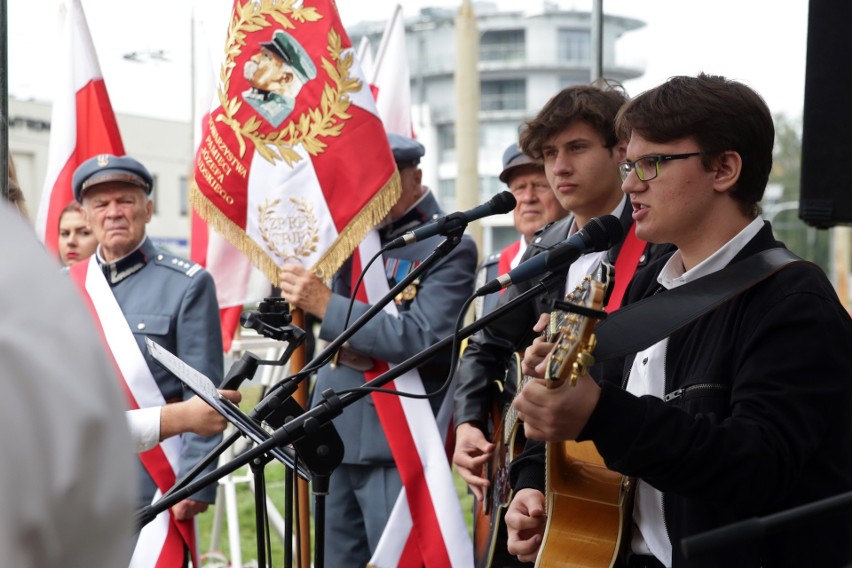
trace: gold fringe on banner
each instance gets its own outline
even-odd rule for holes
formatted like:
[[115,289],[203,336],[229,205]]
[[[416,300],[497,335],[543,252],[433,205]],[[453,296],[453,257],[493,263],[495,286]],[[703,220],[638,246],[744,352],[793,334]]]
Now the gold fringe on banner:
[[367,234],[371,230],[383,220],[401,195],[401,182],[399,172],[395,169],[392,177],[376,195],[361,209],[338,235],[331,247],[322,255],[312,269],[315,274],[321,279],[330,281],[331,277],[350,256]]
[[[335,240],[311,269],[321,279],[329,281],[331,277],[349,257],[368,232],[386,217],[391,208],[398,200],[401,193],[401,183],[398,171],[394,170],[393,176],[354,217],[338,235]],[[191,184],[189,201],[192,207],[211,227],[245,255],[255,267],[262,271],[275,286],[279,286],[279,266],[263,247],[247,235],[245,231],[224,214],[201,192],[193,178]]]

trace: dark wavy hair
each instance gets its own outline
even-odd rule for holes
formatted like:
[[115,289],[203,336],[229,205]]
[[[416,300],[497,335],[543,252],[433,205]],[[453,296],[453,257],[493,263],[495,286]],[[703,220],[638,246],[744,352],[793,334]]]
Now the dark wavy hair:
[[621,109],[616,120],[617,132],[626,140],[633,132],[652,142],[665,143],[689,137],[696,141],[702,154],[701,158],[705,168],[710,168],[714,159],[726,151],[736,151],[742,159],[742,172],[730,195],[740,203],[744,212],[754,217],[761,212],[758,203],[762,198],[772,167],[772,155],[775,135],[774,124],[768,107],[760,95],[746,85],[720,76],[701,74],[696,77],[682,76],[672,77],[660,86],[640,94]]
[[578,85],[565,88],[554,96],[544,105],[535,118],[526,122],[519,136],[519,146],[524,153],[535,160],[542,160],[542,148],[547,141],[564,130],[575,121],[584,121],[601,134],[607,148],[613,148],[618,142],[615,126],[615,118],[619,109],[623,106],[627,99],[624,89],[618,82],[603,79],[592,84]]

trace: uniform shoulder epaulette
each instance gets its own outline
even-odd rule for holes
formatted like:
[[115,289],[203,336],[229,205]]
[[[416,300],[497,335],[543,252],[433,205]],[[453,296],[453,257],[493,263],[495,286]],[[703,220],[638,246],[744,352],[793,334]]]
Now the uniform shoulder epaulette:
[[175,270],[191,278],[203,269],[201,265],[192,261],[166,253],[160,252],[155,257],[154,262],[159,265]]
[[501,251],[497,251],[490,254],[484,258],[477,268],[477,272],[482,272],[487,271],[499,263]]

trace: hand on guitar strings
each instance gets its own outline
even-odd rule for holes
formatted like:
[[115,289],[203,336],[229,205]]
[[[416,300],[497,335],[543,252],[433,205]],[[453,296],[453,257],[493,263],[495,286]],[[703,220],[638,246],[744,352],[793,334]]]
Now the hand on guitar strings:
[[483,491],[490,486],[490,482],[483,475],[483,469],[492,457],[495,445],[487,440],[482,430],[470,423],[462,423],[456,430],[456,442],[453,457],[453,462],[458,473],[470,488],[477,500],[481,502],[483,498]]
[[600,397],[600,386],[588,375],[584,375],[578,379],[576,386],[571,387],[567,382],[556,388],[549,388],[545,380],[535,379],[527,383],[521,392],[513,401],[513,406],[518,412],[519,419],[523,421],[525,435],[529,439],[551,442],[558,442],[576,439],[588,421]]
[[505,520],[508,530],[507,549],[509,553],[516,557],[522,562],[534,562],[542,542],[546,524],[545,497],[543,493],[535,489],[525,488],[520,490],[515,494],[505,515]]
[[542,332],[548,327],[550,320],[550,314],[544,312],[532,329],[539,334],[534,340],[532,344],[526,348],[522,362],[522,371],[524,375],[537,378],[544,378],[546,367],[545,363],[547,356],[552,349],[554,344],[546,338]]

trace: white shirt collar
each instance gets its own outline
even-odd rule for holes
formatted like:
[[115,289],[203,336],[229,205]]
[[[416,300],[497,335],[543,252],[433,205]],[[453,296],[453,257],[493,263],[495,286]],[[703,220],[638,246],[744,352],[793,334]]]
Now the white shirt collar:
[[679,250],[672,255],[658,276],[657,280],[665,289],[671,289],[720,270],[729,264],[733,259],[760,230],[764,224],[763,220],[759,215],[734,237],[709,257],[688,271],[684,270],[681,253]]

